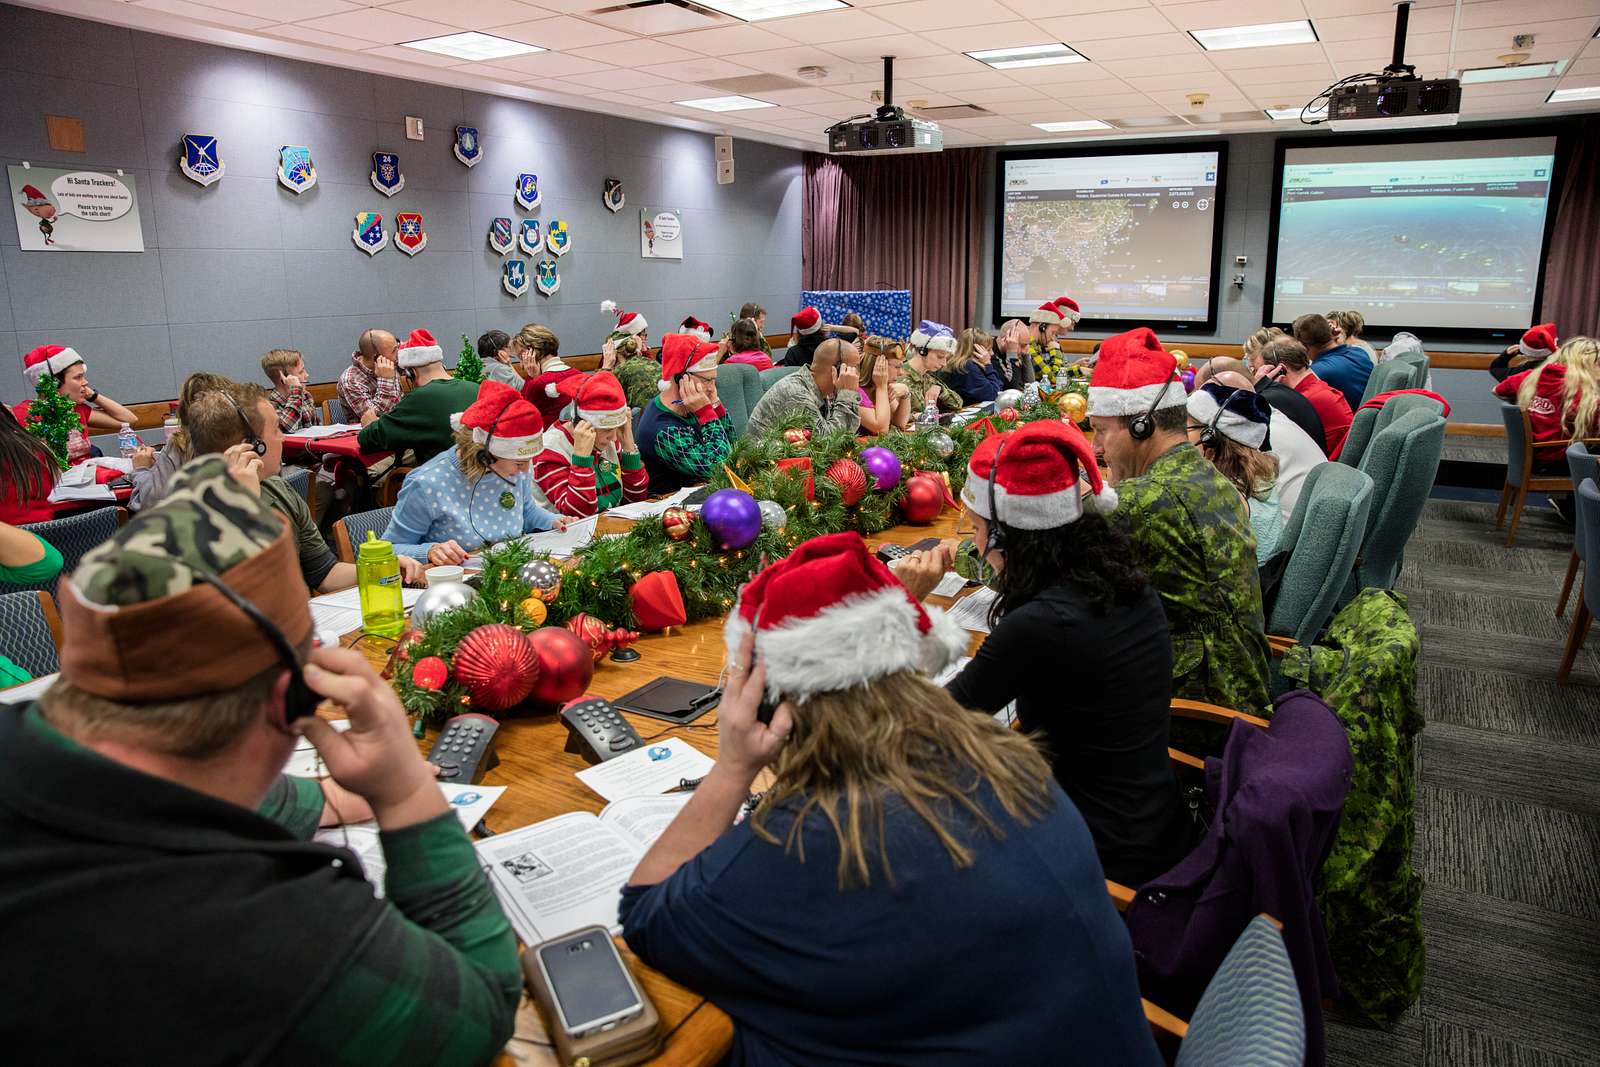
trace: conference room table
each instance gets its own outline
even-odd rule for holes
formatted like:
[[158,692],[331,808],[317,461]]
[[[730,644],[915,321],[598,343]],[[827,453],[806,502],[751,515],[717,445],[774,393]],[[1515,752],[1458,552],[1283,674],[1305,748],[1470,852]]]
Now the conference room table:
[[[490,831],[505,832],[573,811],[599,812],[606,802],[574,776],[587,765],[581,756],[563,751],[568,733],[554,713],[512,715],[500,723],[495,739],[499,764],[482,778],[484,784],[508,787],[484,820]],[[632,646],[641,656],[631,663],[602,659],[585,693],[612,700],[664,674],[714,686],[721,673],[724,654],[721,617],[672,628],[668,633],[646,633]],[[622,951],[660,1015],[667,1038],[662,1054],[649,1062],[666,1067],[707,1067],[720,1061],[731,1047],[732,1021],[701,995],[677,984],[641,962],[623,947]],[[517,1019],[515,1036],[498,1062],[536,1067],[560,1067],[541,1020],[525,995]],[[683,727],[624,713],[641,738],[677,736],[713,758],[718,754],[715,710]],[[884,542],[908,545],[929,536],[954,537],[959,511],[947,508],[933,524],[896,526],[866,539],[874,548]],[[389,658],[389,642],[364,640],[356,630],[342,641],[362,651],[375,668],[382,670]],[[602,515],[596,535],[626,531],[633,523]],[[430,748],[437,731],[431,729],[418,743],[423,754]],[[983,635],[973,633],[968,652],[974,652]],[[952,600],[933,596],[929,603],[948,605]],[[344,714],[326,709],[324,713],[336,718]]]

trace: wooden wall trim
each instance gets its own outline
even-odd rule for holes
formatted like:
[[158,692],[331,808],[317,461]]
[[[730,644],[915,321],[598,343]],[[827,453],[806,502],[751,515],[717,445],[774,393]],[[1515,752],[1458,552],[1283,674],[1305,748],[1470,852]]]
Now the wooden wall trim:
[[1503,425],[1473,423],[1447,423],[1446,435],[1464,436],[1484,438],[1506,438],[1506,431]]

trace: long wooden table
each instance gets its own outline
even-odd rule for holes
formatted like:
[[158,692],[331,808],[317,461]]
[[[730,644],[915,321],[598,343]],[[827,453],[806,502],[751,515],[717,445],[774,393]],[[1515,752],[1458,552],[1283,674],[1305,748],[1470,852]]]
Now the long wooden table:
[[[563,752],[568,732],[553,713],[504,719],[496,735],[499,765],[484,776],[483,783],[508,787],[485,821],[492,831],[507,831],[572,811],[600,812],[605,802],[574,776],[587,765],[580,755]],[[711,619],[644,636],[633,646],[641,654],[638,660],[624,664],[605,659],[597,666],[587,693],[612,700],[663,674],[714,685],[721,674],[724,654],[721,619]],[[661,1055],[649,1062],[667,1067],[707,1067],[720,1061],[731,1047],[732,1021],[701,995],[679,985],[642,963],[624,948],[625,955],[660,1014],[669,1039]],[[515,1034],[501,1062],[559,1067],[539,1017],[525,996]],[[628,720],[642,738],[677,735],[714,758],[719,748],[715,710],[684,727],[629,714]],[[928,536],[953,537],[959,512],[947,508],[938,520],[928,525],[894,527],[867,540],[875,547],[882,542],[909,544]],[[388,661],[384,643],[368,640],[357,646],[378,670]],[[632,523],[602,516],[596,534],[625,531]],[[432,744],[434,730],[418,743],[424,754]],[[974,650],[982,637],[974,633],[969,651]],[[933,598],[932,603],[948,604],[943,598]],[[348,645],[358,634],[347,635]]]

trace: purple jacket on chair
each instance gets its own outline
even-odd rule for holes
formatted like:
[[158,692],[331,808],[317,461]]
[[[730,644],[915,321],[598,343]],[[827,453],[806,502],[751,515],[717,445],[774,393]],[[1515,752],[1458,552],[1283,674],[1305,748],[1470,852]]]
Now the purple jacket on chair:
[[1320,697],[1302,688],[1279,697],[1269,729],[1234,721],[1222,757],[1206,760],[1207,791],[1215,813],[1210,830],[1195,850],[1172,870],[1140,888],[1125,916],[1135,949],[1142,993],[1160,1006],[1187,1018],[1233,943],[1256,914],[1265,912],[1283,923],[1283,938],[1295,971],[1307,1027],[1307,1063],[1316,1067],[1326,1062],[1321,1002],[1338,991],[1315,895],[1315,881],[1335,835],[1352,775],[1352,754],[1344,727]]

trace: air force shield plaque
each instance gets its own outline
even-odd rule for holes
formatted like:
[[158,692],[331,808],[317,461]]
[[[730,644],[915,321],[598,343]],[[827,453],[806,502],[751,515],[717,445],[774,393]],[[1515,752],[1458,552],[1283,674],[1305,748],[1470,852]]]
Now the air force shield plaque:
[[542,259],[535,264],[536,276],[535,283],[536,287],[541,294],[547,297],[559,290],[561,283],[557,270],[557,264],[555,260],[549,259]]
[[224,176],[225,164],[220,158],[217,140],[214,136],[186,134],[183,139],[183,156],[178,160],[181,172],[201,186],[209,186]]
[[536,255],[544,250],[545,244],[539,219],[526,219],[521,222],[518,231],[518,246],[521,251],[531,256]]
[[539,187],[537,174],[529,173],[520,173],[517,178],[516,195],[518,206],[525,210],[532,210],[540,205],[542,198]]
[[388,245],[388,234],[383,227],[381,214],[370,212],[360,212],[355,215],[355,226],[351,235],[355,245],[370,256],[376,254]]
[[474,167],[482,159],[482,150],[477,129],[469,126],[455,126],[456,139],[452,149],[459,162],[468,167]]
[[385,196],[391,197],[404,189],[405,179],[400,170],[400,163],[397,154],[379,152],[372,155],[373,166],[369,176],[373,187]]
[[503,256],[512,250],[516,242],[516,235],[513,229],[511,219],[504,217],[497,217],[491,220],[491,225],[488,231],[488,241],[490,249]]
[[529,285],[526,262],[519,259],[510,259],[505,262],[503,268],[503,286],[508,293],[514,297],[522,296],[527,292]]
[[571,248],[571,239],[568,224],[563,220],[551,220],[546,232],[546,247],[553,254],[557,256],[564,255]]
[[427,235],[424,229],[424,216],[420,213],[398,213],[395,217],[395,243],[400,250],[409,256],[413,256],[424,249],[427,243]]
[[610,211],[615,213],[621,210],[625,202],[625,195],[621,179],[607,178],[604,180],[603,197],[603,204]]
[[277,172],[280,184],[294,192],[300,194],[315,186],[317,181],[316,171],[311,159],[309,148],[304,146],[283,146],[280,150],[280,164]]

